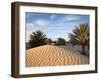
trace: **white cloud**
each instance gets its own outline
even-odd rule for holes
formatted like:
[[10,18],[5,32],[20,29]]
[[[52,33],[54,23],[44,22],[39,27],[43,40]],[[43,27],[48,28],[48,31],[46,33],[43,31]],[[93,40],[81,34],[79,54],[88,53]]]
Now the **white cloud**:
[[26,29],[27,31],[35,29],[34,28],[34,24],[32,23],[26,23]]
[[30,39],[30,36],[31,32],[26,32],[25,38],[27,43]]
[[33,32],[34,28],[34,24],[32,23],[26,23],[26,30],[25,33],[26,31],[25,35],[26,33],[25,37],[27,43],[28,42],[30,38],[30,34]]
[[33,34],[31,33],[37,30],[41,30],[42,28],[37,26],[33,23],[26,23],[26,42],[28,42],[30,38],[30,34]]
[[53,13],[50,17],[51,20],[55,18],[55,15]]
[[47,26],[49,23],[49,21],[44,19],[39,19],[35,21],[34,24],[38,26],[43,27]]
[[43,30],[49,23],[49,21],[48,20],[40,19],[38,20],[37,20],[32,23],[26,23],[26,42],[28,42],[30,38],[30,34],[33,34],[31,33],[37,30],[42,30],[43,32]]
[[63,19],[67,21],[74,21],[77,20],[75,21],[79,20],[79,17],[78,16],[68,15],[63,18]]

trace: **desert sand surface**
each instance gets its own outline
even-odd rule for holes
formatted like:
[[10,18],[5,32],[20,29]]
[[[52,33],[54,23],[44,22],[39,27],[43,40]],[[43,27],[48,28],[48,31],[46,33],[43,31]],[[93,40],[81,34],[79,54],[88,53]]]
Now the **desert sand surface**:
[[26,64],[25,62],[27,68],[28,67],[33,67],[48,66],[57,66],[72,65],[87,64],[89,64],[89,60],[88,57],[87,57],[83,55],[82,55],[75,50],[73,49],[75,48],[65,47],[64,46],[62,47],[50,45],[44,45],[42,46],[41,46],[33,48],[26,50]]

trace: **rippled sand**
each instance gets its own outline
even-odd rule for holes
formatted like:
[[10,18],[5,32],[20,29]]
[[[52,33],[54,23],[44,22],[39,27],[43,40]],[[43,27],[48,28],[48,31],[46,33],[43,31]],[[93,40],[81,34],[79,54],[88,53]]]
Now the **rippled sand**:
[[49,45],[45,45],[43,46],[37,47],[27,50],[26,51],[26,67],[33,67],[48,66],[57,66],[72,65],[87,64],[89,63],[89,61],[88,57],[82,55],[73,49],[73,48],[71,49],[67,47],[62,47]]

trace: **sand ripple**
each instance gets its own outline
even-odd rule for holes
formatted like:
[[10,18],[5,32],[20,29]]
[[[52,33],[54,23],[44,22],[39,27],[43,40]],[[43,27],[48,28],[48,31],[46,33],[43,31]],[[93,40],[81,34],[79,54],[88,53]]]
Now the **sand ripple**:
[[84,56],[73,50],[66,48],[64,48],[56,46],[49,45],[46,45],[42,46],[34,48],[27,50],[26,51],[26,67],[32,67],[47,66],[59,66],[63,65],[61,66],[66,65],[75,65],[84,64],[88,64],[89,62],[89,61],[88,57]]

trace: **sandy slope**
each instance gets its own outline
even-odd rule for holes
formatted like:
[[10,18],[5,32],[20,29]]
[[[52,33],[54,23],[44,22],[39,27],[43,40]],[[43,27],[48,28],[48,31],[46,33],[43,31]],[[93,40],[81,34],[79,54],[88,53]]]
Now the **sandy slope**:
[[42,46],[30,49],[26,51],[26,67],[30,67],[45,66],[53,66],[64,65],[68,65],[83,64],[88,64],[89,62],[88,58],[86,56],[80,55],[77,51],[73,50],[74,49],[60,47],[56,46],[49,45],[46,45]]

